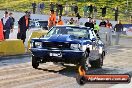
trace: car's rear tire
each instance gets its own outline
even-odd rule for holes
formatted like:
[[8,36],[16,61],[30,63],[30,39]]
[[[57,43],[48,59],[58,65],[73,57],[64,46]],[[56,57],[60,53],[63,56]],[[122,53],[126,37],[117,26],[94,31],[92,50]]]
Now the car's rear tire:
[[82,67],[87,74],[88,69],[88,65],[89,57],[89,53],[87,52],[86,51],[83,55],[83,57],[80,61],[80,66],[82,66]]
[[94,61],[90,61],[90,64],[92,68],[102,68],[103,64],[103,57],[104,56],[100,55],[99,59],[98,59]]
[[32,57],[32,67],[36,69],[38,68],[39,64],[37,57],[33,56]]

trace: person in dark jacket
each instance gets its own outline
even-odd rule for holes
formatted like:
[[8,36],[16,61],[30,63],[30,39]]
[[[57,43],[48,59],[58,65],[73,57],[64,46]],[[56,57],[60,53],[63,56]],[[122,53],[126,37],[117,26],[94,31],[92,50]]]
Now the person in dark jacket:
[[119,20],[118,19],[119,13],[118,7],[115,7],[114,11],[115,9],[115,21]]
[[50,10],[54,10],[55,5],[54,5],[52,1],[50,4]]
[[45,5],[43,1],[40,5],[40,11],[42,15],[43,13],[43,9],[44,11]]
[[93,19],[93,8],[92,3],[89,7],[89,17],[92,17]]
[[75,16],[78,12],[78,6],[76,4],[74,8]]
[[6,10],[4,16],[1,20],[3,25],[3,31],[4,37],[5,39],[9,39],[9,37],[10,31],[14,30],[12,29],[13,27],[13,22],[11,18],[9,16],[8,12]]
[[89,27],[94,29],[94,25],[92,21],[92,18],[88,18],[88,22],[85,23],[85,27]]
[[14,28],[15,18],[13,17],[13,13],[10,12],[9,15],[12,20],[13,24],[12,27],[12,31],[11,29],[12,33]]
[[36,11],[36,7],[37,5],[34,1],[32,4],[33,12],[34,15]]
[[76,16],[79,20],[81,17],[79,13],[77,13]]
[[71,18],[68,23],[68,24],[73,25],[75,21],[73,18]]
[[105,17],[106,13],[106,6],[101,7],[103,8],[99,8],[102,9],[102,17]]
[[26,32],[29,27],[30,13],[31,12],[26,11],[24,16],[19,19],[18,24],[18,39],[24,40],[23,41],[24,44],[26,37]]
[[99,26],[102,27],[106,27],[106,23],[104,19],[102,17],[102,22],[100,22]]
[[59,3],[56,3],[56,16],[58,16],[59,10]]
[[10,12],[9,15],[13,22],[14,23],[15,22],[15,18],[13,17],[13,13]]
[[58,15],[62,16],[63,11],[63,7],[62,4],[60,4],[58,5],[60,14]]
[[115,25],[114,29],[116,33],[116,39],[115,44],[118,45],[119,43],[120,36],[123,30],[123,24],[122,26],[121,21],[117,21],[119,22]]

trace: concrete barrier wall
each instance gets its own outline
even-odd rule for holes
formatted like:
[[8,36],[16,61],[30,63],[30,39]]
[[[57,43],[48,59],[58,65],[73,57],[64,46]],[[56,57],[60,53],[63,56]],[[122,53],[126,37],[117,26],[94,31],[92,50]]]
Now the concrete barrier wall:
[[16,39],[9,39],[5,40],[1,42],[0,43],[0,56],[14,55],[25,54],[25,48],[22,40]]
[[[27,35],[25,43],[23,44],[22,40],[18,40],[17,38],[17,34],[18,30],[17,29],[13,29],[15,30],[11,33],[10,34],[9,39],[5,40],[0,42],[0,56],[13,55],[24,54],[28,51],[27,47],[28,49],[29,45],[28,43],[32,36],[33,39],[33,37],[37,37],[38,36],[39,38],[40,34],[39,35],[37,34],[34,35],[33,31],[34,32],[41,31],[41,33],[42,33],[41,29],[32,29],[28,31],[27,31],[26,35]],[[33,36],[32,34],[33,32]]]

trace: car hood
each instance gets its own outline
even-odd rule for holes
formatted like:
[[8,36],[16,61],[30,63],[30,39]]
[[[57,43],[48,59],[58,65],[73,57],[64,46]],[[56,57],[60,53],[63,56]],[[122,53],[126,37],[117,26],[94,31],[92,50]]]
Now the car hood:
[[53,41],[58,42],[62,42],[71,41],[73,37],[74,36],[68,35],[53,35],[49,37],[47,37],[47,41],[52,41],[55,42]]
[[49,37],[39,38],[35,38],[31,40],[36,41],[49,42],[64,42],[77,43],[86,43],[87,42],[88,43],[89,42],[90,44],[91,40],[90,39],[78,38],[77,38],[73,35],[69,35],[63,34],[65,35],[59,34],[61,35],[53,35]]

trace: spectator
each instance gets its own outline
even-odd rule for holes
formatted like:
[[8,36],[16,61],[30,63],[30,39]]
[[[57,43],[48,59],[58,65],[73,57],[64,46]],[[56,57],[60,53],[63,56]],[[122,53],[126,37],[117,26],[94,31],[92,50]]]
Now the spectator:
[[57,25],[64,25],[64,23],[61,18],[61,16],[59,16],[59,18],[57,22]]
[[12,19],[13,23],[15,22],[15,18],[13,17],[13,13],[9,13],[10,18]]
[[54,26],[58,25],[57,24],[57,21],[55,21],[55,25]]
[[97,12],[97,7],[95,6],[93,7],[94,11],[94,17],[96,20]]
[[107,20],[106,25],[107,28],[112,28],[112,24],[108,21],[110,20]]
[[96,23],[96,20],[93,21],[94,25],[94,30],[95,34],[99,34],[98,33],[100,29],[99,25]]
[[100,39],[99,35],[99,32],[100,28],[98,24],[97,25],[96,20],[93,21],[94,27],[94,31],[98,39],[99,37]]
[[77,19],[76,24],[78,26],[83,25],[80,21],[81,16],[78,14],[80,13],[76,13],[79,15],[78,17],[78,21]]
[[26,11],[24,16],[19,19],[18,24],[18,34],[17,38],[23,40],[23,44],[25,42],[26,36],[26,32],[28,28],[29,30],[29,24],[30,20],[29,22],[30,18],[30,12]]
[[1,19],[0,22],[0,41],[4,40],[3,27]]
[[119,11],[118,12],[118,7],[115,7],[114,11],[115,9],[115,21],[119,20],[118,19],[118,15]]
[[123,30],[123,24],[122,26],[121,21],[117,21],[119,22],[115,25],[114,29],[116,33],[116,39],[115,44],[118,45],[119,43],[120,36]]
[[43,12],[45,5],[43,1],[40,5],[40,11],[42,15],[43,13]]
[[11,29],[13,29],[11,31],[13,32],[14,27],[15,19],[13,16],[13,13],[9,13],[10,18],[12,19],[13,25]]
[[38,3],[37,10],[38,14],[40,14],[41,10],[40,6],[41,8],[41,3]]
[[56,16],[58,16],[59,10],[59,5],[60,4],[56,3]]
[[66,3],[65,8],[65,15],[67,16],[69,13],[70,9],[68,3]]
[[78,12],[78,6],[76,4],[74,8],[75,16]]
[[87,12],[88,10],[86,4],[83,8],[84,15],[83,13],[84,17],[87,17]]
[[56,6],[51,2],[50,6],[50,10],[54,10],[54,6]]
[[71,7],[71,11],[72,17],[74,12],[74,7],[75,7],[73,3],[72,3]]
[[106,13],[106,6],[101,7],[103,8],[99,8],[102,9],[102,17],[105,17]]
[[13,22],[11,18],[9,16],[8,12],[6,10],[4,16],[1,20],[2,20],[3,27],[4,37],[5,39],[9,39],[10,30],[11,31],[13,31],[12,27],[13,29]]
[[79,13],[77,13],[76,16],[79,20],[81,17]]
[[68,24],[73,25],[75,21],[73,20],[75,19],[71,18]]
[[58,5],[60,14],[58,15],[62,16],[63,8],[62,4],[60,4]]
[[87,13],[89,18],[91,18],[90,15],[90,3],[87,7]]
[[89,7],[89,17],[92,17],[93,19],[93,8],[92,3]]
[[36,6],[37,6],[35,2],[35,0],[32,4],[33,12],[34,15],[36,11]]
[[102,22],[100,22],[99,26],[102,27],[106,27],[106,23],[102,17]]
[[56,13],[55,15],[54,10],[51,10],[50,13],[51,11],[50,16],[48,20],[48,29],[49,29],[55,25],[56,25]]
[[80,19],[81,17],[79,13],[78,14],[77,12],[76,17],[79,19],[75,21],[77,22],[75,22],[77,26],[78,25],[79,27],[80,23]]
[[88,22],[85,23],[85,27],[89,27],[94,29],[94,25],[92,21],[92,18],[88,18]]

